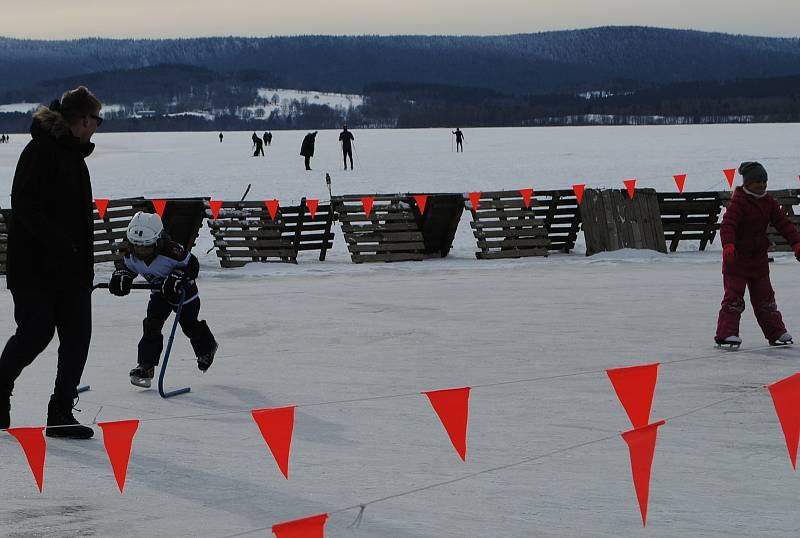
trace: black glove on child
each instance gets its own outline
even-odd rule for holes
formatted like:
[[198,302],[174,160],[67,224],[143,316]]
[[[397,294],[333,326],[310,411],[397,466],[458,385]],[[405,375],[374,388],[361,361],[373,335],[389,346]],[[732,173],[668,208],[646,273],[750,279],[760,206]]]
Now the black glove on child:
[[161,293],[168,302],[173,303],[178,303],[180,300],[180,296],[187,278],[187,276],[185,272],[181,270],[174,270],[163,280],[161,288]]
[[136,275],[130,271],[125,269],[117,269],[113,273],[109,283],[109,290],[113,295],[120,296],[124,296],[130,293],[133,281]]

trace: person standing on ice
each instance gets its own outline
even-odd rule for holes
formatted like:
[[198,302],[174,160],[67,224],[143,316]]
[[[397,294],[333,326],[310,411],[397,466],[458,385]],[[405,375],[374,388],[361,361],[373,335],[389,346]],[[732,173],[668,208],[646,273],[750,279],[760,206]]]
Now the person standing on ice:
[[460,152],[459,151],[463,152],[463,142],[464,136],[462,131],[457,127],[455,131],[451,133],[455,135],[456,143],[456,152]]
[[259,156],[264,156],[263,144],[262,140],[258,137],[257,136],[254,140],[254,142],[256,147],[253,156],[255,157],[261,155]]
[[171,311],[177,311],[182,291],[185,292],[179,323],[183,332],[189,339],[197,360],[198,368],[203,372],[207,371],[213,361],[218,345],[206,322],[198,319],[200,308],[200,299],[195,280],[199,272],[199,262],[195,256],[165,234],[159,215],[139,211],[134,216],[126,230],[126,239],[119,248],[124,257],[115,263],[116,267],[109,284],[109,291],[118,297],[127,295],[136,276],[141,275],[155,288],[151,293],[146,316],[143,322],[143,335],[138,345],[138,365],[129,372],[131,384],[142,387],[149,387],[154,376],[155,367],[158,363],[163,346],[162,328]]
[[792,246],[796,257],[800,262],[800,233],[774,198],[766,192],[768,175],[763,166],[757,162],[743,162],[738,169],[744,183],[736,189],[723,217],[720,227],[720,236],[723,246],[723,275],[724,295],[719,313],[715,340],[718,345],[737,346],[742,343],[738,333],[741,315],[745,308],[744,296],[745,288],[749,289],[751,303],[758,323],[765,337],[771,345],[784,345],[792,343],[792,336],[788,333],[776,304],[774,291],[770,282],[767,250],[770,245],[766,231],[770,223]]
[[223,133],[220,132],[219,135],[219,140],[221,144],[223,141]]
[[310,163],[310,158],[314,156],[315,138],[318,132],[316,131],[307,134],[304,138],[301,146],[300,155],[304,157],[305,167],[306,170],[311,170]]
[[350,160],[350,168],[352,171],[353,167],[352,141],[354,141],[354,137],[352,133],[348,131],[346,124],[344,124],[343,129],[339,136],[339,140],[341,144],[342,148],[344,164],[344,170],[347,170],[347,161],[348,155]]
[[8,428],[10,423],[10,396],[19,375],[48,345],[57,331],[59,340],[57,370],[54,390],[48,405],[46,436],[88,440],[93,436],[93,429],[79,424],[73,415],[73,404],[88,355],[92,330],[91,297],[94,276],[93,263],[93,200],[90,176],[85,160],[96,146],[89,141],[103,120],[99,115],[102,104],[88,89],[82,86],[65,93],[47,107],[40,107],[34,115],[30,130],[32,138],[20,155],[11,190],[12,225],[8,235],[7,285],[13,297],[16,332],[8,341],[0,357],[0,429]]

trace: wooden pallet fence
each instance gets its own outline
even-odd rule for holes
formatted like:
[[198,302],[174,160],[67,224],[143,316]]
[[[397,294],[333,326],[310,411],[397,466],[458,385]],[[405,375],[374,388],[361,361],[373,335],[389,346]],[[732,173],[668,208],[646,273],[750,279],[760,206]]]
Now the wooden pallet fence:
[[96,208],[94,210],[94,242],[93,246],[94,256],[94,263],[99,263],[118,260],[122,257],[119,251],[119,244],[125,237],[128,224],[134,215],[139,211],[153,211],[152,204],[143,198],[127,198],[123,199],[109,200],[108,207],[102,220]]
[[[782,189],[784,190],[769,191],[769,194],[774,197],[783,208],[786,214],[799,230],[800,228],[800,196],[800,190],[794,189]],[[771,245],[769,251],[792,251],[791,247],[782,236],[777,231],[771,224],[767,229],[767,234]],[[722,203],[726,207],[730,203],[733,193],[729,191],[721,192]]]
[[580,208],[584,235],[586,242],[586,255],[589,256],[599,252],[616,250],[626,248],[649,249],[665,253],[667,252],[656,191],[652,189],[636,189],[633,201],[629,196],[627,190],[610,189],[606,190],[586,189]]
[[[353,263],[377,262],[420,261],[425,259],[425,243],[417,218],[419,211],[416,207],[416,203],[410,195],[390,194],[362,195],[356,194],[333,197],[332,203],[341,227]],[[361,198],[372,196],[374,201],[370,215],[366,215]]]
[[328,250],[332,248],[334,236],[332,229],[333,222],[335,217],[331,203],[323,204],[318,204],[315,216],[312,216],[307,205],[307,200],[304,196],[299,205],[280,208],[284,225],[282,237],[290,237],[296,251],[319,251],[319,261],[324,261]]
[[223,201],[217,219],[213,219],[209,206],[207,213],[207,223],[213,238],[220,264],[222,268],[240,267],[252,262],[278,261],[296,263],[297,252],[290,238],[283,236],[282,208],[279,208],[274,221],[262,201]]
[[538,218],[542,218],[550,241],[548,250],[568,253],[573,249],[579,232],[581,228],[581,217],[580,208],[574,190],[550,190],[534,192],[533,198],[536,202],[535,207],[532,203],[534,215]]
[[469,194],[464,194],[464,206],[471,212],[472,220],[470,224],[479,250],[475,254],[478,259],[515,258],[534,256],[547,256],[550,243],[544,219],[535,215],[535,209],[538,205],[538,201],[532,198],[530,208],[526,207],[522,194],[518,191],[500,191],[482,192],[477,207],[473,207]]
[[657,193],[662,225],[666,242],[669,243],[669,252],[675,252],[680,241],[699,241],[699,250],[703,251],[708,244],[712,243],[719,229],[719,217],[723,204],[720,192],[685,192],[683,193]]

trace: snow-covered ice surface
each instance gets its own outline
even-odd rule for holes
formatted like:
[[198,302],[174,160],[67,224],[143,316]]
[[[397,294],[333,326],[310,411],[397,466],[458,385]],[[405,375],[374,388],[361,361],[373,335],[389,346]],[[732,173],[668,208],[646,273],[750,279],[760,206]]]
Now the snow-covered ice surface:
[[[218,359],[206,375],[197,370],[186,338],[178,333],[166,380],[170,388],[190,384],[193,392],[167,400],[128,384],[147,299],[141,292],[123,300],[95,291],[93,341],[84,381],[93,387],[79,402],[82,422],[140,418],[124,495],[119,495],[99,433],[93,441],[48,440],[44,493],[39,495],[18,442],[0,434],[0,536],[226,536],[258,529],[249,536],[265,536],[273,523],[352,506],[526,460],[532,461],[368,506],[361,526],[348,529],[358,510],[333,513],[325,529],[330,537],[557,536],[797,536],[797,483],[769,394],[762,386],[799,371],[800,348],[767,348],[748,307],[742,322],[743,349],[734,354],[713,349],[712,339],[721,292],[718,244],[705,253],[686,250],[671,255],[628,250],[585,257],[580,252],[541,259],[477,261],[466,215],[449,258],[421,262],[351,265],[338,229],[334,249],[324,264],[307,254],[296,264],[252,264],[243,269],[222,270],[205,250],[211,244],[204,229],[200,240],[202,312],[221,343]],[[799,166],[796,149],[800,125],[466,130],[465,154],[451,154],[446,130],[356,132],[356,172],[338,171],[336,132],[320,132],[312,172],[304,172],[298,146],[304,133],[277,132],[265,158],[251,158],[249,133],[227,133],[222,145],[214,133],[100,134],[90,164],[96,197],[199,195],[235,200],[252,181],[251,199],[325,197],[324,172],[332,172],[335,193],[568,188],[572,183],[621,188],[623,179],[636,177],[645,188],[674,189],[672,174],[687,173],[687,191],[722,187],[722,169],[755,157],[766,164],[772,188],[795,187]],[[651,419],[669,419],[659,432],[653,467],[647,529],[643,531],[632,483],[627,445],[617,434],[630,425],[603,370],[648,362],[662,362]],[[55,372],[56,341],[20,377],[12,402],[12,425],[42,425]],[[467,462],[460,461],[422,391],[472,385]],[[298,404],[288,482],[283,478],[250,416],[249,409]],[[779,254],[771,268],[778,302],[790,331],[800,333],[800,305],[796,297],[800,266],[791,255]],[[5,208],[22,135],[0,147],[0,177]],[[0,291],[0,341],[14,329],[10,293]],[[612,438],[562,452],[557,450],[608,437]],[[105,265],[98,268],[98,281],[109,276]]]

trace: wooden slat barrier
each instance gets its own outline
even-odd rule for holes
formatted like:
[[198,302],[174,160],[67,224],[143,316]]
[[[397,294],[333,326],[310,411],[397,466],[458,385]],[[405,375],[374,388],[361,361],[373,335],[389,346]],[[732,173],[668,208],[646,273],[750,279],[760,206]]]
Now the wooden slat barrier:
[[[342,227],[344,238],[354,263],[373,262],[417,261],[425,259],[425,245],[423,235],[418,222],[419,210],[412,196],[397,194],[377,194],[375,195],[357,195],[337,196],[332,199],[332,204]],[[367,196],[374,197],[374,203],[368,217],[360,199]]]
[[263,201],[223,201],[217,220],[212,217],[210,206],[205,210],[209,228],[214,239],[214,245],[222,267],[239,267],[252,262],[278,261],[296,263],[298,252],[306,250],[320,250],[319,261],[324,261],[328,249],[332,248],[333,237],[332,226],[334,217],[331,204],[318,205],[316,215],[312,218],[304,197],[299,206],[279,207],[274,221]]
[[580,208],[574,190],[558,190],[538,191],[534,192],[533,197],[537,205],[533,206],[534,215],[538,218],[543,218],[550,242],[548,250],[568,253],[573,249],[581,226],[581,217]]
[[[770,191],[769,194],[774,197],[783,208],[786,214],[800,231],[800,210],[796,211],[795,208],[800,205],[800,190],[794,189],[786,189],[782,190]],[[770,225],[767,230],[767,234],[771,244],[770,251],[792,251],[791,247],[775,228]],[[729,191],[720,193],[723,204],[726,208],[731,199],[733,193]]]
[[493,191],[481,193],[477,207],[473,207],[469,194],[464,194],[464,207],[471,212],[472,218],[471,227],[479,249],[475,254],[478,259],[514,258],[533,256],[547,256],[550,243],[542,212],[537,216],[535,210],[538,206],[538,199],[531,198],[530,207],[526,207],[520,191]]
[[94,210],[94,263],[113,261],[121,258],[118,249],[118,245],[125,236],[126,229],[133,216],[139,211],[154,211],[151,203],[143,198],[128,198],[124,199],[109,200],[108,207],[102,220],[96,208]]
[[656,193],[653,189],[636,189],[633,201],[629,196],[627,190],[610,189],[606,190],[586,189],[580,208],[582,216],[582,223],[586,245],[586,256],[601,252],[627,248],[656,250],[663,253],[667,252]]
[[699,241],[699,250],[704,250],[708,244],[712,243],[719,228],[719,217],[723,203],[719,192],[687,192],[683,193],[657,193],[658,202],[665,239],[669,244],[669,251],[675,252],[680,241],[694,240]]

